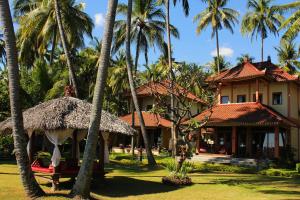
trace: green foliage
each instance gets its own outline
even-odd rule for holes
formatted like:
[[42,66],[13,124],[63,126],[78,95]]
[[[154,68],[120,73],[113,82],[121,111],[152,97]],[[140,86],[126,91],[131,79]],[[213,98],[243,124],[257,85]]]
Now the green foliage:
[[296,163],[296,170],[299,174],[300,172],[300,163]]
[[5,118],[9,116],[10,110],[9,95],[8,80],[8,76],[7,69],[2,69],[2,71],[0,67],[0,109],[0,121],[4,120]]
[[170,172],[170,176],[175,176],[180,178],[181,179],[188,177],[188,173],[192,172],[194,170],[195,166],[192,162],[185,161],[182,165],[182,166],[179,170],[179,171],[177,170],[178,166],[178,163],[173,159],[165,163],[164,167]]
[[254,167],[239,166],[231,165],[218,164],[202,163],[201,164],[197,163],[195,166],[194,172],[206,172],[204,173],[213,172],[219,172],[234,173],[249,174],[258,172],[256,171],[258,170]]
[[290,177],[295,177],[299,176],[299,174],[296,170],[282,169],[277,169],[271,168],[269,169],[263,170],[258,173],[260,174],[269,176],[273,176]]
[[14,143],[12,135],[0,135],[0,155],[7,157],[11,157],[14,149]]

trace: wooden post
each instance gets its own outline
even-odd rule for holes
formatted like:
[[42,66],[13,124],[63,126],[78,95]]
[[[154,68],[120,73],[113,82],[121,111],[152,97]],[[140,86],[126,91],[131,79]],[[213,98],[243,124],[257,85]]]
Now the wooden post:
[[237,128],[238,127],[234,126],[232,128],[232,154],[236,154],[237,152]]
[[218,92],[218,104],[221,104],[221,85],[223,84],[219,83],[218,86],[218,90],[217,88]]
[[231,83],[231,97],[230,102],[233,103],[234,103],[234,99],[233,90],[233,83]]
[[201,131],[201,127],[200,129],[196,136],[196,154],[199,154],[200,152],[200,141]]
[[256,79],[256,91],[255,96],[256,98],[256,102],[259,102],[259,81],[260,80]]
[[247,127],[246,138],[246,154],[250,157],[252,157],[252,139],[251,128],[249,127]]
[[275,135],[274,139],[275,141],[274,142],[275,146],[275,150],[274,154],[275,158],[279,158],[279,128],[280,127],[276,126],[274,131]]
[[105,160],[104,155],[104,140],[102,135],[100,131],[99,133],[99,160],[98,164],[99,168],[99,173],[104,176],[104,158]]
[[288,117],[291,117],[291,99],[290,86],[290,82],[288,82],[287,85],[287,91],[288,95],[287,93],[288,103]]

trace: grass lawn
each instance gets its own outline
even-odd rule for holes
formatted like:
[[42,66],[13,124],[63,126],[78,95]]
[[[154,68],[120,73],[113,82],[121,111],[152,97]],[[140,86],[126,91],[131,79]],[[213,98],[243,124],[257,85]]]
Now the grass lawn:
[[[146,167],[129,167],[125,165],[121,165],[116,161],[108,166],[109,173],[103,183],[94,184],[92,188],[94,199],[125,199],[158,200],[182,200],[186,199],[191,200],[200,200],[205,199],[214,200],[218,199],[223,200],[248,200],[252,199],[259,200],[285,200],[300,199],[300,180],[293,178],[270,177],[252,174],[235,174],[213,173],[194,173],[190,175],[194,184],[191,186],[181,188],[177,187],[168,186],[161,184],[161,178],[169,173],[164,168],[149,169]],[[17,167],[14,163],[8,163],[0,162],[0,200],[10,200],[25,199],[23,189],[21,185]],[[54,194],[50,192],[50,184],[39,178],[37,179],[43,188],[49,195],[46,199],[65,199],[71,186],[68,182],[61,182],[62,190]]]

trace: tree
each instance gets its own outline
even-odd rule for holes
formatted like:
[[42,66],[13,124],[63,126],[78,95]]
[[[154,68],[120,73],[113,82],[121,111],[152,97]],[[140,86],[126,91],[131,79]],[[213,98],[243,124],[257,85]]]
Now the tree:
[[224,69],[230,68],[231,65],[230,62],[228,62],[226,61],[224,56],[220,56],[219,60],[217,57],[213,57],[213,60],[205,65],[208,66],[213,73],[219,73],[218,69],[219,70],[222,71]]
[[294,11],[291,16],[286,19],[281,25],[280,29],[287,28],[286,32],[284,33],[283,38],[290,39],[294,38],[295,37],[299,34],[300,28],[300,2],[299,0],[297,1],[279,6],[279,10],[284,11],[290,11],[288,10]]
[[10,9],[8,1],[4,0],[0,2],[0,18],[3,25],[4,31],[4,37],[5,45],[7,56],[7,63],[9,79],[9,92],[10,98],[11,112],[13,127],[14,151],[19,169],[23,185],[26,193],[28,197],[33,198],[41,196],[45,194],[38,184],[33,175],[29,161],[26,149],[26,140],[24,128],[23,123],[23,119],[21,107],[20,102],[20,90],[18,60],[15,35],[14,30]]
[[110,58],[110,53],[113,34],[113,30],[115,19],[118,0],[109,0],[106,18],[106,22],[103,35],[101,51],[97,76],[93,99],[93,107],[91,113],[90,122],[86,144],[83,157],[83,161],[76,181],[71,192],[72,195],[83,199],[89,198],[90,190],[90,185],[93,167],[99,132],[103,99],[106,81]]
[[[140,52],[143,52],[145,56],[146,66],[148,65],[148,51],[150,47],[158,47],[162,52],[164,48],[164,44],[165,22],[165,14],[162,9],[157,7],[155,0],[133,0],[133,8],[131,24],[131,43],[136,43],[136,48],[134,68],[134,72],[136,73],[138,66]],[[117,52],[120,48],[120,47],[126,43],[126,20],[120,20],[116,21],[115,28],[113,53]],[[124,16],[127,16],[128,8],[127,4],[120,4],[118,7],[118,13]],[[173,26],[171,26],[171,32],[174,37],[178,38],[179,34],[178,30]]]
[[197,34],[199,34],[204,31],[207,27],[207,26],[211,25],[212,29],[212,33],[211,35],[212,39],[215,35],[216,36],[217,58],[218,74],[220,71],[220,64],[219,35],[219,31],[223,29],[223,27],[227,29],[232,33],[234,32],[233,27],[237,22],[238,24],[238,19],[239,14],[236,10],[229,8],[225,7],[229,1],[230,0],[202,0],[207,4],[207,8],[200,13],[195,16],[194,18],[194,22],[198,21],[197,29],[196,30]]
[[276,52],[277,50],[278,59],[279,63],[280,63],[284,70],[292,74],[295,74],[297,71],[297,69],[300,69],[300,64],[299,57],[300,59],[300,54],[299,50],[296,49],[296,45],[294,41],[290,40],[291,41],[286,40],[282,40],[279,47],[275,47]]
[[149,165],[152,166],[156,165],[156,162],[152,153],[151,148],[149,144],[149,139],[146,131],[145,124],[142,114],[141,110],[140,110],[138,101],[135,89],[135,84],[133,78],[132,71],[131,52],[130,48],[131,46],[131,26],[132,6],[132,0],[128,0],[127,16],[126,27],[126,62],[128,78],[131,93],[132,97],[132,102],[138,115],[138,118],[140,122],[141,132],[143,138],[147,156],[148,162]]
[[66,57],[67,65],[69,69],[69,81],[71,86],[72,84],[76,97],[79,97],[77,82],[75,72],[74,67],[71,61],[71,56],[69,51],[69,47],[67,45],[66,37],[63,26],[62,22],[60,5],[58,2],[58,0],[54,0],[56,20],[58,25],[58,29],[60,34],[60,37],[64,52]]
[[[20,61],[28,67],[31,67],[35,58],[45,56],[51,64],[52,64],[56,54],[57,54],[56,49],[58,44],[60,44],[60,38],[58,32],[58,24],[56,18],[54,0],[38,0],[34,1],[30,0],[16,0],[14,7],[16,20],[19,24],[18,39],[17,44],[20,50]],[[82,3],[76,4],[75,0],[65,0],[60,2],[62,22],[66,36],[67,44],[69,44],[70,51],[84,46],[84,34],[92,38],[93,20],[83,11],[84,7]]]
[[0,62],[5,68],[6,64],[6,57],[5,44],[4,40],[0,39]]
[[248,54],[242,54],[236,59],[237,61],[237,65],[243,64],[245,61],[246,60],[250,61],[248,62],[253,62],[255,58],[251,56]]
[[272,5],[270,4],[274,1],[272,0],[248,0],[247,7],[251,11],[248,11],[245,15],[242,20],[241,29],[242,35],[247,35],[245,34],[251,35],[251,40],[255,35],[257,39],[258,36],[262,37],[261,38],[261,60],[263,63],[264,57],[264,39],[268,38],[268,33],[273,33],[275,36],[278,35],[278,29],[281,25],[283,18],[278,9],[277,6]]

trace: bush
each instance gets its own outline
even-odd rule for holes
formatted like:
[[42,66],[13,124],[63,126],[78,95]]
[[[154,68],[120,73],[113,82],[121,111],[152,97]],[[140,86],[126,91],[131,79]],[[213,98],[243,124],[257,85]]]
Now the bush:
[[299,174],[300,172],[300,163],[297,163],[296,166],[296,170]]
[[204,163],[200,163],[202,164],[196,164],[194,169],[193,172],[219,172],[236,173],[248,174],[251,173],[256,173],[257,171],[255,167],[245,167],[232,165],[216,164]]
[[293,170],[285,169],[277,169],[271,168],[269,169],[260,171],[259,174],[270,176],[274,176],[287,177],[295,177],[299,175],[297,171]]
[[14,143],[12,135],[2,135],[4,136],[0,136],[0,156],[7,157],[13,157]]

